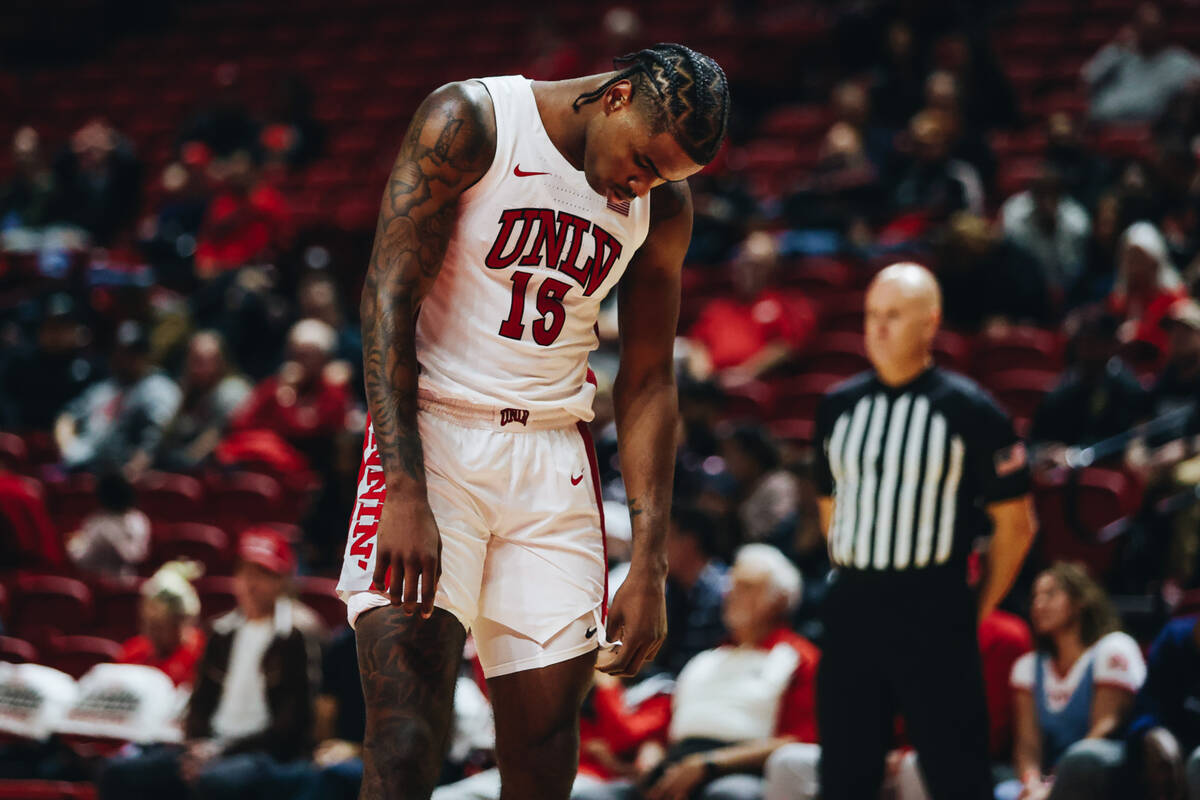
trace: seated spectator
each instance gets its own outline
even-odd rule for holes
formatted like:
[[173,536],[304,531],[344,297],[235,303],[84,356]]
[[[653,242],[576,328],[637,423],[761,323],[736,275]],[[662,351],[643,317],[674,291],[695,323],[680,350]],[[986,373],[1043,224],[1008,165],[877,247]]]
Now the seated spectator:
[[342,363],[331,360],[336,346],[336,333],[327,323],[307,318],[293,326],[288,336],[287,359],[275,374],[260,382],[230,422],[233,431],[258,429],[273,431],[309,458],[309,464],[315,467],[327,466],[333,435],[343,430],[350,403],[348,388],[349,369]]
[[188,472],[203,464],[210,455],[227,429],[233,415],[251,393],[249,381],[237,373],[229,361],[224,341],[220,335],[211,331],[201,331],[191,337],[180,383],[182,397],[178,411],[166,427],[156,458],[156,467],[167,471]]
[[944,113],[927,110],[914,115],[909,126],[911,153],[907,166],[901,168],[892,198],[893,212],[897,214],[921,214],[933,222],[942,222],[955,212],[967,210],[976,215],[983,214],[984,190],[978,174],[971,165],[950,157],[951,122]]
[[217,619],[196,673],[196,682],[186,711],[183,747],[165,746],[107,762],[99,779],[101,798],[196,797],[202,800],[252,796],[253,788],[310,752],[313,692],[310,664],[316,644],[295,627],[293,602],[285,596],[286,581],[295,568],[292,552],[288,542],[271,528],[251,528],[240,537],[234,582],[238,608]]
[[35,340],[31,345],[19,344],[10,348],[0,369],[0,428],[26,431],[49,431],[65,406],[101,377],[103,367],[87,350],[91,333],[80,323],[76,302],[67,293],[55,293],[46,298],[42,304]]
[[945,299],[946,322],[957,329],[975,331],[1001,322],[1016,323],[1046,323],[1056,318],[1058,306],[1051,296],[1044,271],[1032,256],[1001,235],[987,220],[962,211],[952,216],[938,239],[937,277]]
[[1160,6],[1145,1],[1137,6],[1131,25],[1122,28],[1116,39],[1104,47],[1083,67],[1082,74],[1090,95],[1090,117],[1099,122],[1152,121],[1161,115],[1174,95],[1200,76],[1200,61],[1183,47],[1168,45],[1166,24]]
[[714,561],[716,532],[714,521],[704,512],[685,507],[673,507],[666,543],[668,574],[666,585],[667,635],[651,667],[674,676],[699,652],[716,647],[726,635],[721,612],[725,589],[725,568]]
[[45,164],[37,131],[33,127],[25,126],[18,129],[14,135],[12,145],[13,176],[8,182],[0,186],[0,232],[14,228],[40,228],[49,222],[55,196],[55,175]]
[[733,263],[733,274],[736,297],[713,298],[704,308],[688,333],[689,338],[704,348],[711,366],[725,382],[736,383],[756,378],[804,348],[816,328],[816,315],[813,306],[802,294],[779,289],[774,283],[779,248],[771,235],[759,231],[746,239]]
[[[1135,717],[1130,726],[1129,754],[1132,761],[1141,755],[1139,777],[1146,800],[1200,799],[1200,618],[1189,616],[1170,621],[1150,647],[1146,680],[1135,701]],[[1180,783],[1181,772],[1185,775],[1186,796]]]
[[1030,189],[1012,196],[1002,205],[1001,216],[1004,233],[1008,240],[1030,256],[1040,266],[1047,285],[1061,298],[1069,294],[1085,270],[1087,246],[1090,233],[1090,222],[1086,210],[1077,202],[1063,193],[1061,177],[1054,168],[1045,164]]
[[1117,781],[1125,750],[1117,739],[1128,719],[1133,701],[1147,674],[1138,643],[1118,629],[1118,620],[1102,589],[1080,567],[1059,562],[1042,573],[1034,584],[1031,614],[1036,650],[1020,658],[1013,667],[1011,682],[1014,693],[1014,764],[1018,777],[996,792],[998,797],[1031,799],[1108,798]]
[[313,91],[300,77],[290,76],[283,80],[272,95],[272,107],[268,114],[261,138],[265,140],[264,145],[278,138],[283,145],[281,153],[290,167],[302,167],[321,155],[324,149],[325,133],[323,126],[315,118],[312,111]]
[[724,441],[722,451],[729,473],[738,484],[741,499],[736,511],[744,541],[767,541],[771,543],[782,541],[789,545],[800,500],[799,482],[794,474],[782,468],[778,448],[764,428],[751,426],[735,429]]
[[1194,407],[1200,399],[1200,304],[1190,298],[1179,299],[1169,307],[1160,323],[1168,338],[1165,365],[1157,377],[1151,390],[1155,417],[1186,407]]
[[105,577],[116,577],[134,575],[138,565],[145,561],[149,554],[151,534],[149,517],[135,506],[134,488],[118,470],[102,473],[97,482],[96,492],[99,508],[84,519],[80,528],[67,538],[66,549],[72,563],[83,572]]
[[1161,354],[1166,351],[1167,337],[1160,324],[1170,307],[1186,295],[1181,277],[1171,262],[1164,239],[1159,231],[1150,223],[1138,222],[1126,229],[1119,242],[1116,281],[1108,302],[1109,309],[1122,320],[1117,333],[1121,343],[1140,343],[1153,349],[1154,353]]
[[815,742],[816,734],[814,687],[819,650],[786,626],[802,592],[799,571],[780,553],[768,545],[747,545],[737,553],[724,606],[724,617],[731,643],[702,652],[686,665],[676,680],[665,751],[657,742],[646,745],[638,758],[639,774],[635,780],[614,781],[604,786],[576,790],[572,795],[579,800],[607,800],[611,798],[761,798],[763,765],[774,750],[789,742]]
[[984,137],[984,129],[976,126],[966,117],[962,87],[954,73],[946,70],[937,70],[930,73],[925,82],[925,109],[942,114],[947,124],[949,151],[951,157],[969,165],[975,169],[983,185],[990,185],[995,171],[995,160],[990,147]]
[[116,659],[117,663],[136,664],[155,667],[168,675],[176,686],[191,687],[195,682],[197,666],[205,649],[205,636],[196,623],[200,610],[199,598],[191,583],[202,572],[194,562],[174,561],[163,565],[155,574],[144,582],[140,589],[142,597],[139,613],[141,633],[125,641]]
[[133,221],[140,204],[141,173],[142,167],[129,141],[103,119],[93,119],[72,136],[70,147],[54,162],[56,197],[51,221],[72,224],[87,231],[96,245],[107,246]]
[[211,161],[211,154],[206,145],[193,141],[184,147],[179,161],[173,162],[165,167],[160,178],[163,195],[158,205],[149,216],[145,217],[139,227],[139,245],[153,265],[160,282],[176,291],[187,292],[193,288],[192,262],[199,233],[204,220],[210,199],[205,169]]
[[891,164],[894,135],[893,131],[879,124],[874,118],[870,93],[861,81],[847,80],[835,85],[830,100],[834,115],[838,122],[847,124],[857,132],[862,150],[873,165],[877,173],[885,174]]
[[172,380],[152,366],[149,356],[149,342],[143,327],[137,322],[125,321],[118,327],[115,346],[110,358],[109,367],[112,377],[93,385],[68,405],[55,424],[55,436],[66,467],[72,470],[118,468],[125,471],[128,479],[133,480],[150,465],[160,443],[163,430],[176,412],[180,401],[179,389]]
[[184,127],[179,140],[184,147],[191,142],[201,142],[219,159],[228,159],[239,151],[254,152],[259,140],[259,125],[251,116],[243,103],[240,71],[236,64],[225,62],[217,67],[213,75],[215,92],[211,104],[194,115]]
[[1084,144],[1081,126],[1073,116],[1064,111],[1052,112],[1047,118],[1045,127],[1047,139],[1045,154],[1046,162],[1060,177],[1063,192],[1089,208],[1095,199],[1097,171],[1097,157]]
[[1060,465],[1067,446],[1086,446],[1127,431],[1150,414],[1150,396],[1116,354],[1117,319],[1099,309],[1088,309],[1068,321],[1070,366],[1059,382],[1042,401],[1034,415],[1030,438],[1039,447],[1035,461]]
[[249,153],[240,151],[232,156],[225,165],[217,168],[218,190],[209,203],[197,241],[195,260],[196,276],[204,282],[220,274],[269,258],[286,243],[288,237],[289,213],[285,198],[275,187],[259,179],[258,171]]
[[338,340],[332,357],[351,366],[352,373],[350,383],[365,403],[361,366],[363,355],[362,336],[359,326],[347,321],[337,284],[331,275],[318,273],[303,280],[298,290],[297,302],[300,318],[305,319],[314,319],[327,323],[336,333]]
[[847,122],[837,122],[830,128],[822,142],[818,160],[809,179],[784,201],[783,213],[790,226],[799,229],[832,230],[844,237],[857,241],[867,239],[866,224],[879,216],[885,197],[878,170],[865,151],[861,133]]

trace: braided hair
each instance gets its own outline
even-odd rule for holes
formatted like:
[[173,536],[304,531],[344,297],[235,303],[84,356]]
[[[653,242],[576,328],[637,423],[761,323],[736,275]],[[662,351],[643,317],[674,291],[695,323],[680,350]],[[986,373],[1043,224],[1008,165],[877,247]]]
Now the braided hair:
[[681,44],[663,43],[614,59],[614,65],[620,72],[596,89],[578,96],[572,105],[575,110],[600,98],[613,84],[628,79],[633,86],[632,100],[644,113],[654,135],[669,130],[677,142],[692,160],[701,165],[709,163],[716,155],[724,138],[729,119],[730,95],[725,74],[714,60]]

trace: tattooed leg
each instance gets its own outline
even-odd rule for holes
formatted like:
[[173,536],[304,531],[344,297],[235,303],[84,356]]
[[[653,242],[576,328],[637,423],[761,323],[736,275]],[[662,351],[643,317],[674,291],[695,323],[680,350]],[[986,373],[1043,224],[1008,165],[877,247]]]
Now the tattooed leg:
[[489,679],[488,683],[496,724],[496,750],[502,785],[501,800],[522,800],[535,797],[541,800],[567,800],[578,768],[579,752],[579,712],[584,697],[592,682],[596,651],[539,669],[524,671]]
[[363,752],[363,778],[359,800],[427,800],[435,787],[448,745],[452,718],[454,689],[466,633],[456,616],[438,607],[429,619],[406,615],[399,607],[389,606],[365,611],[358,619],[356,630],[360,670],[367,712]]

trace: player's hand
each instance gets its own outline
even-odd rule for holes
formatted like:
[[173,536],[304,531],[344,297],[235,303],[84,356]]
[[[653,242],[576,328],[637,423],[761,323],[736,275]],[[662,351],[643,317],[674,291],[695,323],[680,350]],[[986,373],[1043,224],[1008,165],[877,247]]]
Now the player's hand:
[[[375,588],[388,594],[393,605],[399,605],[407,615],[411,615],[419,610],[423,619],[432,616],[436,589],[441,573],[441,544],[440,533],[427,499],[408,499],[389,494],[384,503],[378,527],[373,584]],[[390,568],[390,585],[387,581]]]
[[597,664],[600,671],[621,677],[631,677],[637,674],[643,665],[655,657],[666,636],[665,578],[639,575],[631,571],[613,599],[606,623],[606,635],[609,640],[623,642],[611,650],[602,652]]

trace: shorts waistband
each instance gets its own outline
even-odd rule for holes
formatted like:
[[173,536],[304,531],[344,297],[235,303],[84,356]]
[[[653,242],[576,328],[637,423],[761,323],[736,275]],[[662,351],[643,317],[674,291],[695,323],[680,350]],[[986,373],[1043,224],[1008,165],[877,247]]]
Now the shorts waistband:
[[557,429],[571,426],[579,422],[578,417],[564,410],[533,410],[521,408],[504,408],[474,404],[466,401],[435,396],[431,393],[418,390],[418,409],[447,419],[465,427],[512,432],[525,432]]

